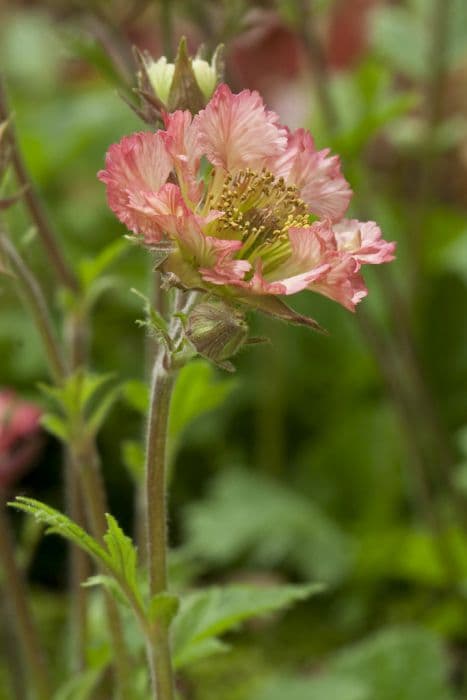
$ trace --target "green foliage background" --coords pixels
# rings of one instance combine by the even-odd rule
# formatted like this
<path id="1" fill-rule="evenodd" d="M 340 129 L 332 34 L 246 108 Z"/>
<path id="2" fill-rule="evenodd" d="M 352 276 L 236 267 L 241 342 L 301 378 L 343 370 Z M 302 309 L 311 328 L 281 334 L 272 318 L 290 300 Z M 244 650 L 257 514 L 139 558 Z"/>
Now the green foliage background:
<path id="1" fill-rule="evenodd" d="M 315 317 L 331 334 L 326 337 L 251 316 L 254 334 L 270 336 L 272 343 L 244 351 L 236 360 L 238 372 L 233 379 L 199 361 L 183 373 L 175 396 L 171 427 L 171 518 L 174 582 L 179 586 L 202 582 L 325 583 L 326 591 L 275 619 L 247 625 L 236 637 L 237 649 L 193 664 L 185 674 L 189 698 L 234 700 L 451 700 L 463 697 L 467 634 L 466 598 L 467 542 L 462 504 L 467 492 L 467 325 L 466 108 L 447 104 L 437 124 L 427 127 L 422 104 L 429 76 L 433 0 L 410 0 L 396 4 L 384 3 L 371 22 L 369 48 L 357 64 L 328 78 L 338 126 L 334 131 L 316 104 L 308 123 L 320 148 L 330 144 L 343 156 L 344 171 L 356 191 L 352 214 L 380 222 L 387 240 L 398 240 L 398 258 L 389 271 L 376 270 L 367 276 L 370 294 L 357 318 L 328 300 L 309 294 L 296 299 L 296 308 Z M 111 66 L 83 28 L 82 16 L 55 3 L 13 4 L 0 13 L 0 59 L 7 78 L 17 129 L 26 159 L 71 261 L 91 278 L 96 257 L 125 233 L 106 207 L 103 188 L 95 178 L 109 144 L 144 126 L 118 96 Z M 140 302 L 129 290 L 133 287 L 146 294 L 150 283 L 150 261 L 143 251 L 131 245 L 115 250 L 93 313 L 92 355 L 95 372 L 111 372 L 124 386 L 99 438 L 113 513 L 129 533 L 133 526 L 133 486 L 140 467 L 141 413 L 145 405 L 144 333 L 134 322 L 141 315 Z M 0 291 L 0 383 L 42 403 L 36 383 L 46 380 L 46 367 L 34 329 L 16 299 L 12 285 L 2 280 Z M 36 606 L 53 657 L 60 658 L 54 642 L 64 631 L 66 573 L 63 544 L 54 539 L 39 544 L 31 571 Z M 16 489 L 62 508 L 60 449 L 51 437 L 40 461 Z M 452 4 L 446 77 L 451 92 L 465 93 L 467 62 L 467 13 L 464 1 Z M 44 285 L 56 313 L 61 303 L 48 264 L 19 204 L 8 212 L 8 226 Z M 242 3 L 224 3 L 233 36 L 245 9 Z M 295 2 L 278 3 L 280 12 L 293 27 Z M 173 12 L 186 18 L 195 14 L 190 2 L 179 2 Z M 434 173 L 425 199 L 418 193 L 427 171 Z M 14 516 L 19 538 L 28 546 L 22 519 Z M 321 21 L 334 3 L 318 3 Z M 419 474 L 427 475 L 428 499 Z M 8 193 L 12 185 L 7 176 L 2 188 Z M 210 1 L 197 7 L 210 14 Z M 88 697 L 71 693 L 63 698 Z"/>

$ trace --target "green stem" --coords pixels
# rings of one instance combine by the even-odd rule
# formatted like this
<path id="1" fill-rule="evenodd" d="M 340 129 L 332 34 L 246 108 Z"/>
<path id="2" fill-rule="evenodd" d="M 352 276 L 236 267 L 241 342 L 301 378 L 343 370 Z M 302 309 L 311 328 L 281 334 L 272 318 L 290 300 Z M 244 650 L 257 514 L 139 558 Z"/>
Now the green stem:
<path id="1" fill-rule="evenodd" d="M 82 486 L 82 491 L 93 536 L 101 542 L 107 529 L 105 514 L 108 510 L 106 495 L 101 472 L 99 457 L 93 441 L 89 440 L 81 444 L 72 446 L 73 464 Z M 117 605 L 111 596 L 105 593 L 105 601 L 108 624 L 115 656 L 114 664 L 118 690 L 118 697 L 122 700 L 126 700 L 131 696 L 129 691 L 131 667 L 126 648 L 120 614 Z"/>
<path id="2" fill-rule="evenodd" d="M 66 374 L 66 365 L 59 346 L 44 296 L 37 281 L 12 242 L 6 234 L 0 232 L 0 250 L 10 262 L 23 297 L 30 311 L 43 343 L 52 376 L 58 385 L 62 382 Z"/>
<path id="3" fill-rule="evenodd" d="M 76 672 L 84 670 L 86 663 L 86 653 L 88 626 L 87 622 L 88 598 L 88 591 L 82 584 L 90 575 L 89 563 L 85 553 L 71 542 L 68 548 L 69 563 L 68 582 L 69 593 L 70 625 L 72 645 L 71 652 L 71 671 Z M 81 526 L 85 527 L 84 507 L 82 495 L 79 486 L 79 477 L 73 467 L 68 450 L 64 457 L 64 472 L 67 512 L 70 518 Z"/>
<path id="4" fill-rule="evenodd" d="M 77 672 L 84 669 L 86 664 L 86 653 L 88 630 L 88 591 L 82 584 L 90 575 L 89 561 L 85 553 L 73 543 L 68 543 L 69 569 L 70 626 L 72 645 L 70 658 L 72 671 Z M 70 366 L 72 370 L 77 370 L 87 364 L 88 356 L 89 337 L 87 319 L 85 314 L 78 311 L 72 310 L 65 322 L 65 334 L 68 351 Z M 64 460 L 64 479 L 67 508 L 67 513 L 72 520 L 85 528 L 85 509 L 79 475 L 73 467 L 73 461 L 67 448 Z"/>
<path id="5" fill-rule="evenodd" d="M 36 226 L 38 233 L 53 269 L 62 285 L 76 292 L 79 287 L 78 282 L 73 272 L 66 262 L 57 242 L 57 237 L 54 232 L 24 162 L 13 124 L 10 122 L 7 133 L 11 150 L 11 160 L 19 185 L 24 188 L 23 197 L 32 220 Z M 0 122 L 10 120 L 10 115 L 4 83 L 0 74 Z"/>
<path id="6" fill-rule="evenodd" d="M 67 369 L 57 342 L 43 293 L 35 277 L 24 262 L 13 244 L 6 235 L 0 233 L 0 249 L 10 260 L 23 296 L 32 313 L 33 318 L 40 333 L 49 363 L 50 371 L 57 384 L 61 384 L 67 376 Z M 105 492 L 100 472 L 100 467 L 96 449 L 93 441 L 86 441 L 85 444 L 71 446 L 71 460 L 81 481 L 83 494 L 94 536 L 101 539 L 106 529 L 105 513 L 107 509 Z M 115 654 L 115 671 L 121 699 L 126 700 L 130 674 L 130 665 L 125 648 L 123 632 L 119 612 L 112 598 L 107 594 L 106 601 L 109 627 Z"/>
<path id="7" fill-rule="evenodd" d="M 25 675 L 29 677 L 34 689 L 35 695 L 38 700 L 50 700 L 51 694 L 45 660 L 41 647 L 37 631 L 29 604 L 23 578 L 16 561 L 13 543 L 8 520 L 5 511 L 5 499 L 1 493 L 0 500 L 0 560 L 3 571 L 3 584 L 6 596 L 13 612 L 12 618 L 16 627 L 17 636 L 20 643 L 25 664 Z"/>
<path id="8" fill-rule="evenodd" d="M 164 351 L 160 351 L 154 363 L 149 417 L 148 419 L 146 455 L 146 510 L 147 552 L 151 597 L 167 590 L 167 524 L 166 501 L 166 472 L 168 421 L 171 397 L 175 376 L 165 365 L 167 357 Z M 150 667 L 153 697 L 158 700 L 174 700 L 174 684 L 169 643 L 169 635 L 167 625 L 157 620 L 152 627 L 152 638 L 148 640 L 147 647 L 148 662 Z"/>

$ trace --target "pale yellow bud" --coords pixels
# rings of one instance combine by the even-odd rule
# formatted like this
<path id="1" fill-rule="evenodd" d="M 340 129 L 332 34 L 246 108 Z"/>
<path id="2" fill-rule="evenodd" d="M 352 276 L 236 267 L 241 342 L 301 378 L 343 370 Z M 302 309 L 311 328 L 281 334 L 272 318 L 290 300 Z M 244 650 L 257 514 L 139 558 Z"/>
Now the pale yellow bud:
<path id="1" fill-rule="evenodd" d="M 199 58 L 194 58 L 192 61 L 193 70 L 198 84 L 206 99 L 209 100 L 214 91 L 218 81 L 218 76 L 216 68 L 213 62 L 211 63 Z"/>
<path id="2" fill-rule="evenodd" d="M 151 60 L 146 61 L 146 70 L 148 78 L 156 95 L 163 104 L 167 104 L 175 70 L 175 65 L 172 63 L 168 63 L 166 57 L 164 56 L 155 61 Z"/>

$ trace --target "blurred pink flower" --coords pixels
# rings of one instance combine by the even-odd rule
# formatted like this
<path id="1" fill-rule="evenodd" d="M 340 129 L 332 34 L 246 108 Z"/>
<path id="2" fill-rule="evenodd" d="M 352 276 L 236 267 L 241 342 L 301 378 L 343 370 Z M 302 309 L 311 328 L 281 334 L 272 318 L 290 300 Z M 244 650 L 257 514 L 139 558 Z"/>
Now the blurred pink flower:
<path id="1" fill-rule="evenodd" d="M 22 475 L 32 464 L 37 455 L 42 443 L 40 424 L 41 411 L 36 405 L 19 399 L 12 390 L 2 390 L 0 394 L 0 489 L 6 489 L 19 479 Z"/>
<path id="2" fill-rule="evenodd" d="M 286 296 L 308 289 L 332 298 L 352 311 L 367 292 L 359 271 L 362 264 L 387 262 L 393 259 L 395 244 L 384 242 L 377 224 L 343 220 L 353 192 L 341 172 L 339 158 L 316 148 L 311 135 L 302 129 L 292 133 L 280 124 L 276 114 L 267 110 L 259 94 L 248 90 L 234 95 L 225 84 L 219 86 L 208 105 L 193 118 L 188 111 L 165 114 L 166 131 L 140 133 L 124 138 L 108 150 L 105 169 L 98 176 L 106 184 L 109 205 L 123 223 L 149 246 L 155 246 L 169 238 L 171 245 L 162 266 L 163 271 L 173 273 L 186 288 L 198 288 L 261 308 L 268 303 L 267 296 Z"/>

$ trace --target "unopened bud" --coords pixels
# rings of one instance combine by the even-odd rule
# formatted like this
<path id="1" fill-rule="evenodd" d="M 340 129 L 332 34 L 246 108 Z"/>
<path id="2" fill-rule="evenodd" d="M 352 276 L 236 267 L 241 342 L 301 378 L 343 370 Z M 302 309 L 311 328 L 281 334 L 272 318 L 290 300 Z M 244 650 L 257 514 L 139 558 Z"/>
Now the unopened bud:
<path id="1" fill-rule="evenodd" d="M 142 59 L 144 75 L 140 75 L 140 91 L 144 91 L 144 84 L 149 84 L 157 100 L 168 110 L 188 109 L 194 114 L 203 108 L 209 100 L 222 76 L 221 46 L 217 49 L 210 63 L 199 55 L 193 58 L 187 52 L 186 40 L 182 38 L 179 45 L 177 55 L 174 63 L 169 63 L 165 57 L 161 57 L 156 61 L 146 54 Z"/>
<path id="2" fill-rule="evenodd" d="M 248 327 L 244 315 L 235 309 L 222 303 L 214 302 L 202 302 L 195 307 L 188 316 L 186 327 L 186 335 L 200 355 L 229 371 L 233 371 L 234 367 L 228 360 L 236 354 L 248 339 Z"/>

